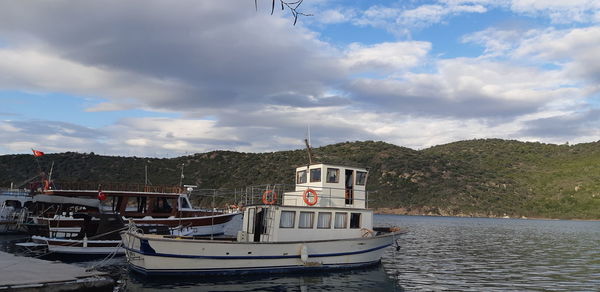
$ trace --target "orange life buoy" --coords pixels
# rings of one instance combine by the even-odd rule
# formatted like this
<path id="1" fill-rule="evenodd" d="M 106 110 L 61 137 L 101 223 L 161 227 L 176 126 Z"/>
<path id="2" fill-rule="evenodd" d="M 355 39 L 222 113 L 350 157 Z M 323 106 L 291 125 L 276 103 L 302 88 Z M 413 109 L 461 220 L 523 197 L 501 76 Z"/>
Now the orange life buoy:
<path id="1" fill-rule="evenodd" d="M 266 190 L 263 194 L 262 198 L 262 202 L 267 205 L 271 205 L 276 203 L 277 201 L 277 195 L 275 191 L 273 190 Z M 272 194 L 271 196 L 271 200 L 267 200 L 269 199 L 267 198 L 268 194 Z"/>
<path id="2" fill-rule="evenodd" d="M 316 204 L 318 200 L 318 196 L 316 191 L 312 189 L 306 189 L 303 193 L 303 199 L 304 201 L 307 205 L 312 206 Z M 309 192 L 311 195 L 312 193 L 313 200 L 311 201 L 308 197 Z"/>

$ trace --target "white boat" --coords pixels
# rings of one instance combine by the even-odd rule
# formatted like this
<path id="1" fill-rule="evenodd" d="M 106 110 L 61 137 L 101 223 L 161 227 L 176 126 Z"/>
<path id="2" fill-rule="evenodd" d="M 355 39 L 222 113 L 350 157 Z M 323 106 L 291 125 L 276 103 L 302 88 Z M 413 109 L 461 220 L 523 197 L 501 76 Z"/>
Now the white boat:
<path id="1" fill-rule="evenodd" d="M 391 245 L 400 232 L 396 229 L 384 234 L 373 229 L 373 212 L 367 208 L 367 193 L 365 189 L 367 174 L 367 169 L 324 164 L 316 164 L 297 168 L 295 191 L 285 192 L 281 201 L 273 189 L 266 189 L 262 197 L 262 204 L 247 206 L 244 212 L 242 228 L 236 238 L 222 239 L 201 239 L 186 237 L 142 234 L 131 224 L 128 231 L 121 234 L 129 265 L 132 270 L 148 275 L 163 274 L 219 274 L 269 272 L 359 267 L 379 263 L 384 250 Z"/>
<path id="2" fill-rule="evenodd" d="M 15 189 L 9 189 L 5 190 L 0 190 L 0 234 L 9 233 L 19 233 L 27 231 L 23 224 L 27 216 L 27 207 L 31 203 L 32 197 L 27 190 Z"/>

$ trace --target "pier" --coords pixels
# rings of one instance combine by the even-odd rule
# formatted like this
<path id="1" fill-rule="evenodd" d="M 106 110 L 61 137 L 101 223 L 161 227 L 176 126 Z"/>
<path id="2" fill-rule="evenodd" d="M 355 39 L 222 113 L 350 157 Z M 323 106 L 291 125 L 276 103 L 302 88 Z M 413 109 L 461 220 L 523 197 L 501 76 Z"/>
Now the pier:
<path id="1" fill-rule="evenodd" d="M 105 273 L 94 271 L 86 271 L 85 268 L 64 263 L 47 261 L 34 258 L 18 256 L 0 251 L 0 291 L 64 291 L 76 291 L 85 289 L 87 291 L 112 291 L 114 281 Z"/>

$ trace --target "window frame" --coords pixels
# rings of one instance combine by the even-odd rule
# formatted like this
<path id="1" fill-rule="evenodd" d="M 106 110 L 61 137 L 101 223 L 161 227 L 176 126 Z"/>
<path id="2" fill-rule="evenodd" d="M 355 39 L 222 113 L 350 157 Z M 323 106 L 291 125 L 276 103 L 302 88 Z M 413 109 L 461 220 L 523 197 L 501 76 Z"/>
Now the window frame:
<path id="1" fill-rule="evenodd" d="M 301 171 L 297 171 L 296 176 L 296 183 L 299 184 L 306 184 L 308 180 L 307 177 L 307 171 L 305 170 L 299 170 Z M 302 181 L 300 180 L 301 176 L 302 173 L 303 175 L 304 180 Z"/>
<path id="2" fill-rule="evenodd" d="M 327 168 L 326 175 L 326 183 L 339 183 L 340 179 L 340 169 L 338 168 Z M 330 181 L 330 175 L 329 177 L 330 170 L 331 170 L 335 171 L 336 175 L 335 176 L 335 181 Z"/>
<path id="3" fill-rule="evenodd" d="M 332 225 L 331 223 L 332 219 L 332 212 L 318 212 L 317 219 L 317 229 L 331 229 Z M 325 214 L 328 214 L 329 216 L 329 220 L 327 221 L 327 225 L 323 227 L 320 227 L 319 224 L 320 220 L 318 219 L 322 217 L 320 216 Z"/>
<path id="4" fill-rule="evenodd" d="M 359 185 L 363 186 L 366 185 L 367 175 L 368 177 L 368 172 L 362 171 L 358 171 L 358 169 L 355 173 L 355 185 Z M 360 175 L 364 175 L 362 178 L 362 184 L 359 180 L 359 176 L 362 176 Z"/>
<path id="5" fill-rule="evenodd" d="M 309 170 L 309 180 L 311 183 L 314 182 L 321 182 L 322 178 L 321 179 L 322 173 L 322 169 L 320 168 L 314 168 Z M 318 171 L 318 177 L 313 177 L 313 172 L 315 172 Z"/>
<path id="6" fill-rule="evenodd" d="M 299 212 L 298 227 L 300 229 L 313 229 L 314 227 L 315 212 L 311 211 L 301 211 Z M 301 218 L 303 214 L 307 214 L 310 215 L 311 219 L 310 222 L 310 226 L 304 227 L 300 225 L 302 221 Z"/>
<path id="7" fill-rule="evenodd" d="M 334 225 L 334 229 L 347 229 L 348 227 L 348 213 L 346 212 L 335 212 Z M 343 215 L 344 217 L 344 223 L 343 227 L 338 227 L 337 224 L 338 220 L 337 219 L 338 215 Z"/>
<path id="8" fill-rule="evenodd" d="M 350 221 L 349 228 L 352 229 L 357 229 L 361 228 L 361 214 L 363 213 L 350 213 Z M 353 218 L 356 214 L 358 217 L 358 222 L 354 222 L 355 223 L 357 223 L 357 225 L 353 225 L 353 224 Z"/>
<path id="9" fill-rule="evenodd" d="M 280 216 L 280 221 L 279 228 L 292 229 L 294 228 L 296 224 L 295 223 L 296 211 L 281 211 Z M 292 213 L 292 226 L 290 227 L 282 226 L 282 222 L 283 214 L 286 213 Z"/>

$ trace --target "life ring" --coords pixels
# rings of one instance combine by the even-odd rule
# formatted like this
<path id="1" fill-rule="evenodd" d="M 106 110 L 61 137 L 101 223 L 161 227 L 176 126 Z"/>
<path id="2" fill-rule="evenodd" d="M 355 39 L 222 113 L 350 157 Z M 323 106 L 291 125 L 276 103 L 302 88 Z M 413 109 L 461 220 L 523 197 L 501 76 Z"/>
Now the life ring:
<path id="1" fill-rule="evenodd" d="M 43 189 L 44 191 L 49 190 L 49 181 L 46 179 L 44 179 L 43 182 Z"/>
<path id="2" fill-rule="evenodd" d="M 306 204 L 310 206 L 312 206 L 316 204 L 318 200 L 318 196 L 316 191 L 312 189 L 308 188 L 310 189 L 306 189 L 303 193 L 303 199 Z M 308 197 L 308 194 L 311 193 L 313 198 L 312 202 Z"/>
<path id="3" fill-rule="evenodd" d="M 267 205 L 271 205 L 276 203 L 277 201 L 277 195 L 275 191 L 273 190 L 267 190 L 263 192 L 262 198 L 262 202 Z M 271 196 L 271 200 L 268 200 L 267 196 L 269 195 L 267 194 L 272 194 Z"/>

